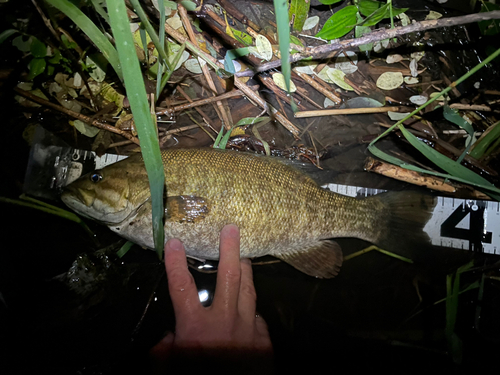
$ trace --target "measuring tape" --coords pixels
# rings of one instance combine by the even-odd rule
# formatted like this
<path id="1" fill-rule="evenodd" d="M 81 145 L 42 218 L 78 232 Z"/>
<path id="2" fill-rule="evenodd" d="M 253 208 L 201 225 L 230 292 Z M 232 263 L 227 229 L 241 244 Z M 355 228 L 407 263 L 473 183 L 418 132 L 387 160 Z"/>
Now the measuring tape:
<path id="1" fill-rule="evenodd" d="M 437 204 L 430 219 L 424 228 L 434 245 L 478 252 L 500 255 L 500 202 L 473 200 L 468 200 L 444 197 L 437 197 Z M 25 182 L 25 193 L 37 196 L 55 198 L 58 190 L 77 179 L 82 175 L 124 159 L 128 156 L 108 154 L 99 157 L 94 152 L 50 145 L 51 146 L 35 145 L 32 150 Z M 354 197 L 366 197 L 385 192 L 385 190 L 335 184 L 331 183 L 322 186 L 339 194 Z"/>
<path id="2" fill-rule="evenodd" d="M 439 196 L 431 217 L 423 229 L 430 237 L 433 245 L 500 255 L 500 202 L 477 200 L 466 200 Z M 334 192 L 353 197 L 366 197 L 385 192 L 384 190 L 334 184 L 330 183 L 323 186 Z"/>

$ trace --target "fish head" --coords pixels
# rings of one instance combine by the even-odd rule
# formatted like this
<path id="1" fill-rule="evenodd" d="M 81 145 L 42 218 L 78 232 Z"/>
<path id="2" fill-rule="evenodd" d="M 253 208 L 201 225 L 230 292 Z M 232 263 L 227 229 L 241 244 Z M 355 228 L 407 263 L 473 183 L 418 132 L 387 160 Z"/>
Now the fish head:
<path id="1" fill-rule="evenodd" d="M 122 222 L 135 213 L 150 197 L 149 183 L 146 170 L 140 155 L 134 155 L 124 160 L 87 174 L 65 187 L 61 197 L 62 201 L 74 211 L 82 216 L 87 217 L 107 225 L 114 225 Z"/>

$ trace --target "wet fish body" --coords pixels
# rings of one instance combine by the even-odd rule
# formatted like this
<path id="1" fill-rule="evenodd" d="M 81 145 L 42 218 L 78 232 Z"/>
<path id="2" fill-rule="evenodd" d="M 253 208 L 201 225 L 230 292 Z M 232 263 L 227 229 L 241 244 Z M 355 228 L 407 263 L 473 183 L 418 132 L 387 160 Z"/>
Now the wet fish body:
<path id="1" fill-rule="evenodd" d="M 428 237 L 422 230 L 434 205 L 434 198 L 416 193 L 389 193 L 363 199 L 357 199 L 340 195 L 321 188 L 309 177 L 281 159 L 225 150 L 205 149 L 178 149 L 162 151 L 166 183 L 165 218 L 165 240 L 175 237 L 182 240 L 189 256 L 205 259 L 218 259 L 219 233 L 223 226 L 230 223 L 238 225 L 241 233 L 241 256 L 250 258 L 271 255 L 283 260 L 301 271 L 313 276 L 327 278 L 337 275 L 342 262 L 342 253 L 339 245 L 331 238 L 346 237 L 360 238 L 387 248 L 402 241 L 428 241 Z M 82 177 L 67 187 L 61 199 L 77 213 L 101 222 L 120 235 L 144 247 L 154 249 L 153 241 L 149 184 L 141 155 L 138 154 Z"/>

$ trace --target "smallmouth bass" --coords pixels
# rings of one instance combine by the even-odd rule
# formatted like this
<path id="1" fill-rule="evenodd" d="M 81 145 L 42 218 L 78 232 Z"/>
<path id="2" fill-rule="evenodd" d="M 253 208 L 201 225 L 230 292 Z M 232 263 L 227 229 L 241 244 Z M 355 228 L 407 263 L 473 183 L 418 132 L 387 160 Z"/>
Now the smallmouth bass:
<path id="1" fill-rule="evenodd" d="M 386 193 L 363 199 L 357 199 L 337 194 L 322 188 L 308 176 L 278 158 L 227 150 L 207 149 L 174 149 L 162 151 L 166 183 L 165 216 L 165 239 L 178 238 L 183 242 L 188 256 L 204 259 L 219 259 L 219 233 L 224 225 L 231 223 L 239 226 L 241 235 L 241 257 L 250 258 L 271 255 L 284 261 L 306 274 L 321 278 L 330 278 L 338 274 L 342 261 L 342 252 L 339 245 L 331 238 L 350 237 L 362 239 L 388 249 L 393 244 L 429 241 L 428 235 L 422 231 L 435 204 L 435 198 L 413 192 Z M 61 197 L 64 203 L 79 214 L 107 225 L 111 230 L 143 247 L 154 249 L 149 186 L 147 175 L 141 155 L 137 154 L 126 159 L 86 175 L 66 187 Z"/>

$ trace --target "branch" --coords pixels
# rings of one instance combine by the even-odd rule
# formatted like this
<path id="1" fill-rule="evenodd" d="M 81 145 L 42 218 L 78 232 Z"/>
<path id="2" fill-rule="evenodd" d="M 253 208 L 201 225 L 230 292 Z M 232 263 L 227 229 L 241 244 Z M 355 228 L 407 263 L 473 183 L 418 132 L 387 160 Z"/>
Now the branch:
<path id="1" fill-rule="evenodd" d="M 62 106 L 53 103 L 49 101 L 39 97 L 27 91 L 21 89 L 15 86 L 14 90 L 21 95 L 26 98 L 41 105 L 51 108 L 91 125 L 101 129 L 107 130 L 114 133 L 118 134 L 128 139 L 134 143 L 140 145 L 138 138 L 135 137 L 129 133 L 121 130 L 113 126 L 102 123 L 89 117 L 68 109 Z"/>
<path id="2" fill-rule="evenodd" d="M 341 41 L 332 44 L 328 44 L 315 47 L 309 47 L 302 53 L 297 53 L 290 56 L 290 63 L 299 61 L 309 57 L 313 57 L 313 59 L 319 58 L 333 51 L 340 50 L 349 50 L 361 45 L 374 42 L 392 38 L 406 34 L 431 29 L 454 26 L 494 19 L 500 19 L 500 11 L 493 11 L 489 12 L 479 13 L 469 15 L 417 22 L 407 26 L 390 29 L 380 29 L 358 38 Z M 255 68 L 258 72 L 265 71 L 281 66 L 281 60 L 277 60 L 263 64 Z"/>

